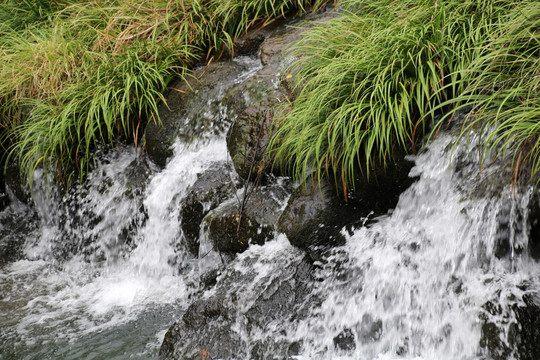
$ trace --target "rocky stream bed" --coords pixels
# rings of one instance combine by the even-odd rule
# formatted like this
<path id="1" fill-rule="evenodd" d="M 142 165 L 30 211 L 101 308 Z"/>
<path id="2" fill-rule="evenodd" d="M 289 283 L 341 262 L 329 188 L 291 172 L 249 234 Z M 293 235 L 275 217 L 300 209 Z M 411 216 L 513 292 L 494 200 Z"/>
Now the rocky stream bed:
<path id="1" fill-rule="evenodd" d="M 467 146 L 449 129 L 415 155 L 398 158 L 367 181 L 360 179 L 346 200 L 331 177 L 318 182 L 312 175 L 296 184 L 279 172 L 274 160 L 266 155 L 275 105 L 292 99 L 289 47 L 300 37 L 304 28 L 338 15 L 333 9 L 302 19 L 296 19 L 251 33 L 239 41 L 235 57 L 196 69 L 191 87 L 181 83 L 173 84 L 165 105 L 160 108 L 163 127 L 150 123 L 146 129 L 144 151 L 128 146 L 101 150 L 98 163 L 84 184 L 61 196 L 37 173 L 32 198 L 24 190 L 15 172 L 9 170 L 0 183 L 0 359 L 359 359 L 540 359 L 540 196 L 531 186 L 511 184 L 511 159 L 500 159 L 482 170 L 475 148 L 479 140 L 472 133 Z"/>

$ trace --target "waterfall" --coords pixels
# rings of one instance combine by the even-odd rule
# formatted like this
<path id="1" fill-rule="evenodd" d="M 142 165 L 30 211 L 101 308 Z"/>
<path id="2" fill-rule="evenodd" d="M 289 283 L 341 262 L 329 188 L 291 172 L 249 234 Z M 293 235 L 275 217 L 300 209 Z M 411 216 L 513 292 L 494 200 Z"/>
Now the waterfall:
<path id="1" fill-rule="evenodd" d="M 347 243 L 332 250 L 325 259 L 315 264 L 314 277 L 303 315 L 282 324 L 272 321 L 260 335 L 249 333 L 240 315 L 253 304 L 257 285 L 271 286 L 279 277 L 292 278 L 291 266 L 303 260 L 302 252 L 289 244 L 283 233 L 264 245 L 253 245 L 229 264 L 229 273 L 249 274 L 249 282 L 235 284 L 237 311 L 230 331 L 236 331 L 247 344 L 256 336 L 268 336 L 299 345 L 295 359 L 490 359 L 486 337 L 494 336 L 509 348 L 507 342 L 517 322 L 515 308 L 524 305 L 524 295 L 536 296 L 540 268 L 529 255 L 528 220 L 533 188 L 515 190 L 510 184 L 482 194 L 501 169 L 497 164 L 482 170 L 474 148 L 476 140 L 454 146 L 456 137 L 449 133 L 441 135 L 413 158 L 415 165 L 410 175 L 418 179 L 401 196 L 393 211 L 344 233 Z M 33 208 L 16 202 L 0 214 L 2 235 L 10 225 L 12 233 L 25 239 L 22 260 L 0 264 L 0 359 L 156 359 L 166 331 L 184 313 L 195 297 L 210 297 L 214 290 L 202 290 L 199 285 L 200 268 L 208 268 L 209 257 L 194 258 L 182 247 L 179 223 L 180 202 L 199 174 L 216 162 L 228 162 L 224 132 L 200 140 L 174 143 L 174 154 L 163 171 L 141 160 L 135 148 L 121 147 L 102 155 L 87 182 L 59 200 L 48 192 L 44 182 L 35 189 Z M 239 76 L 239 82 L 253 74 L 253 66 Z M 13 226 L 30 218 L 39 219 L 24 226 Z M 133 174 L 144 175 L 139 183 L 133 181 Z M 508 359 L 517 356 L 509 349 Z"/>

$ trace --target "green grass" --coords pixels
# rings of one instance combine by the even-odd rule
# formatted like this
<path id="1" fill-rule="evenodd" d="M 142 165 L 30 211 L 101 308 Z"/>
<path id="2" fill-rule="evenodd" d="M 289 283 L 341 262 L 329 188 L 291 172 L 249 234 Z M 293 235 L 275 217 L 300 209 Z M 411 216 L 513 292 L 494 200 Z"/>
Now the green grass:
<path id="1" fill-rule="evenodd" d="M 514 164 L 514 181 L 518 181 L 524 175 L 538 186 L 540 169 L 540 8 L 535 1 L 522 1 L 503 16 L 496 30 L 492 33 L 489 45 L 490 51 L 473 61 L 469 70 L 475 75 L 468 83 L 467 89 L 458 97 L 448 102 L 457 105 L 457 109 L 465 107 L 472 107 L 471 115 L 461 130 L 464 136 L 474 130 L 482 136 L 482 157 L 484 161 L 511 151 Z"/>
<path id="2" fill-rule="evenodd" d="M 36 0 L 13 1 L 4 0 L 0 5 L 0 125 L 5 130 L 2 145 L 9 148 L 9 159 L 16 159 L 30 182 L 37 167 L 56 173 L 66 183 L 74 175 L 84 176 L 93 163 L 93 154 L 98 144 L 113 143 L 123 137 L 139 138 L 147 121 L 158 121 L 157 105 L 164 100 L 163 94 L 172 78 L 188 79 L 190 66 L 199 61 L 212 61 L 231 49 L 236 38 L 252 27 L 266 25 L 276 18 L 306 10 L 314 2 L 307 0 L 249 0 L 245 1 L 157 0 L 141 2 L 125 0 L 56 1 Z"/>
<path id="3" fill-rule="evenodd" d="M 384 0 L 344 1 L 345 15 L 329 21 L 308 31 L 292 52 L 299 58 L 290 71 L 297 74 L 295 81 L 298 97 L 281 112 L 276 122 L 277 129 L 269 149 L 294 177 L 301 178 L 314 169 L 321 173 L 332 171 L 336 179 L 346 187 L 354 186 L 354 178 L 359 170 L 367 178 L 375 167 L 385 167 L 395 154 L 414 151 L 415 144 L 431 129 L 436 115 L 449 113 L 463 106 L 473 106 L 476 112 L 482 110 L 486 116 L 474 116 L 478 121 L 469 126 L 489 125 L 488 117 L 492 122 L 507 121 L 500 127 L 507 133 L 492 139 L 491 143 L 503 143 L 506 147 L 518 140 L 528 150 L 521 160 L 532 160 L 536 172 L 540 167 L 537 150 L 529 150 L 538 133 L 538 108 L 536 100 L 538 66 L 537 31 L 537 20 L 526 26 L 522 25 L 538 5 L 536 1 L 457 0 L 435 1 L 411 0 L 398 1 Z M 486 95 L 486 88 L 496 83 L 505 84 Z M 510 114 L 520 106 L 524 108 L 512 121 Z M 517 82 L 522 93 L 515 94 Z M 516 98 L 523 100 L 522 105 L 515 103 Z"/>

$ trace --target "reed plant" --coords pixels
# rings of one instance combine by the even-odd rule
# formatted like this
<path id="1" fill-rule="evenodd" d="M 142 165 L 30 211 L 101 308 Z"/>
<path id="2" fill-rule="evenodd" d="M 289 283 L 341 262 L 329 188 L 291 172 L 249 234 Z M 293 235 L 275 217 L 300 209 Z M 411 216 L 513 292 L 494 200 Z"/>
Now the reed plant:
<path id="1" fill-rule="evenodd" d="M 235 39 L 253 26 L 264 26 L 276 18 L 304 10 L 314 2 L 307 0 L 250 0 L 246 1 L 156 0 L 141 2 L 126 0 L 54 1 L 40 0 L 4 1 L 0 6 L 0 126 L 4 129 L 3 146 L 9 146 L 8 158 L 17 160 L 30 181 L 36 168 L 43 166 L 46 171 L 53 171 L 66 182 L 75 174 L 83 177 L 92 164 L 96 145 L 104 143 L 112 143 L 120 138 L 131 137 L 137 141 L 147 121 L 159 121 L 157 109 L 172 78 L 188 80 L 190 68 L 193 64 L 218 58 L 226 49 L 231 50 Z M 13 14 L 32 14 L 28 21 L 13 18 Z"/>
<path id="2" fill-rule="evenodd" d="M 497 52 L 507 53 L 507 44 L 510 38 L 524 48 L 515 48 L 516 58 L 538 63 L 538 50 L 531 47 L 531 37 L 537 39 L 537 24 L 524 30 L 520 16 L 527 5 L 530 12 L 538 3 L 533 1 L 461 0 L 444 0 L 440 1 L 412 0 L 397 1 L 387 0 L 348 0 L 343 3 L 344 15 L 310 29 L 292 51 L 298 58 L 289 71 L 296 74 L 294 83 L 297 95 L 293 102 L 284 107 L 276 121 L 276 131 L 269 148 L 279 163 L 298 179 L 315 169 L 318 174 L 330 171 L 345 188 L 354 186 L 354 178 L 360 171 L 367 179 L 376 167 L 385 167 L 395 154 L 414 151 L 414 146 L 434 124 L 436 117 L 477 102 L 479 93 L 485 93 L 485 87 L 502 81 L 509 84 L 507 77 L 531 81 L 525 87 L 527 95 L 521 93 L 520 98 L 531 98 L 531 92 L 535 93 L 537 77 L 531 76 L 536 70 L 521 75 L 515 71 L 523 64 L 505 65 L 503 71 L 494 62 L 494 57 L 505 63 Z M 527 100 L 520 118 L 529 117 L 531 126 L 538 127 L 537 108 Z M 499 90 L 499 95 L 483 96 L 484 102 L 476 108 L 490 109 L 493 102 L 506 96 Z M 499 120 L 502 108 L 508 109 L 515 108 L 508 93 L 505 105 L 501 104 L 494 113 Z M 498 72 L 510 73 L 499 78 Z M 496 139 L 511 139 L 507 136 Z"/>

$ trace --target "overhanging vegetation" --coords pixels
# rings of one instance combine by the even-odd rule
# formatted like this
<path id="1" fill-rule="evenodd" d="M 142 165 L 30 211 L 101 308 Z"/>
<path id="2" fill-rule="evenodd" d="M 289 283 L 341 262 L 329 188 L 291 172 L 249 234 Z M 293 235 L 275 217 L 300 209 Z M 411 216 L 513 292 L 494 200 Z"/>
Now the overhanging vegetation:
<path id="1" fill-rule="evenodd" d="M 333 171 L 336 179 L 346 187 L 353 186 L 355 173 L 359 171 L 368 177 L 375 167 L 384 167 L 396 151 L 412 151 L 416 142 L 429 131 L 435 132 L 460 108 L 472 108 L 469 119 L 463 126 L 463 135 L 474 126 L 485 138 L 485 156 L 492 150 L 502 151 L 517 143 L 515 166 L 520 167 L 526 160 L 533 164 L 533 175 L 540 170 L 539 113 L 538 87 L 540 77 L 539 10 L 537 1 L 455 0 L 430 1 L 422 0 L 348 0 L 343 2 L 345 12 L 343 16 L 324 23 L 306 32 L 304 37 L 295 47 L 293 53 L 299 57 L 290 72 L 297 73 L 295 84 L 298 97 L 283 110 L 276 123 L 277 131 L 270 146 L 280 162 L 298 179 L 315 169 L 319 172 Z M 435 125 L 436 115 L 444 118 Z M 498 131 L 486 133 L 496 125 Z"/>
<path id="2" fill-rule="evenodd" d="M 157 121 L 157 107 L 170 80 L 174 77 L 186 78 L 189 74 L 189 67 L 197 61 L 209 61 L 221 55 L 224 49 L 232 49 L 233 41 L 251 27 L 265 26 L 276 18 L 303 11 L 314 2 L 309 0 L 249 0 L 240 2 L 235 0 L 155 0 L 149 1 L 107 0 L 78 1 L 74 0 L 5 0 L 0 3 L 0 117 L 4 132 L 3 145 L 10 147 L 9 156 L 18 160 L 22 170 L 30 180 L 37 166 L 54 171 L 66 181 L 73 174 L 84 175 L 91 165 L 96 144 L 115 141 L 119 136 L 138 138 L 145 121 Z"/>

